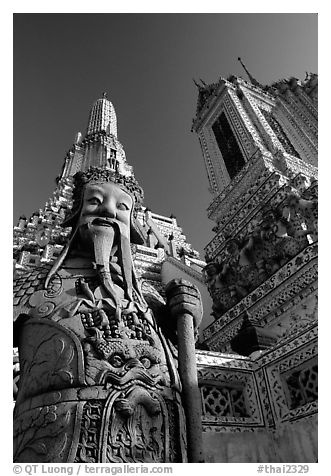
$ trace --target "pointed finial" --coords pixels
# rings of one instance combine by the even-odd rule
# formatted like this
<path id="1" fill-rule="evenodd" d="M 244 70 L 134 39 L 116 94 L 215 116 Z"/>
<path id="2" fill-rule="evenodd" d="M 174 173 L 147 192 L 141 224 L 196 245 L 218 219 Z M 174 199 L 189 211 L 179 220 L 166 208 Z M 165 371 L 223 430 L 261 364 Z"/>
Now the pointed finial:
<path id="1" fill-rule="evenodd" d="M 202 90 L 203 88 L 201 84 L 197 83 L 197 82 L 193 77 L 193 81 L 195 85 L 196 85 L 199 90 Z"/>
<path id="2" fill-rule="evenodd" d="M 103 92 L 102 95 L 102 97 L 106 99 L 107 97 L 107 92 Z"/>
<path id="3" fill-rule="evenodd" d="M 248 76 L 251 83 L 256 86 L 261 87 L 263 86 L 250 74 L 250 73 L 247 69 L 245 65 L 242 61 L 240 57 L 238 57 L 238 60 L 241 64 Z"/>

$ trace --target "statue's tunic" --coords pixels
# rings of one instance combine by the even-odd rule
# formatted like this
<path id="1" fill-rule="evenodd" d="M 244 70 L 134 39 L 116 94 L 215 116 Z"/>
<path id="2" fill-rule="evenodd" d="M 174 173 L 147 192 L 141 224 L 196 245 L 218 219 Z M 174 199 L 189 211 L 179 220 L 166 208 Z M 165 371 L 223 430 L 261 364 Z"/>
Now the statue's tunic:
<path id="1" fill-rule="evenodd" d="M 20 276 L 14 289 L 16 309 L 15 335 L 20 357 L 20 379 L 14 417 L 14 461 L 19 462 L 49 463 L 62 462 L 185 462 L 185 423 L 180 397 L 180 386 L 172 347 L 165 338 L 155 320 L 151 306 L 144 310 L 139 304 L 121 299 L 121 311 L 116 310 L 98 280 L 97 274 L 93 268 L 63 266 L 52 277 L 45 290 L 45 279 L 50 265 L 44 265 Z M 158 294 L 159 308 L 164 304 L 162 298 Z"/>

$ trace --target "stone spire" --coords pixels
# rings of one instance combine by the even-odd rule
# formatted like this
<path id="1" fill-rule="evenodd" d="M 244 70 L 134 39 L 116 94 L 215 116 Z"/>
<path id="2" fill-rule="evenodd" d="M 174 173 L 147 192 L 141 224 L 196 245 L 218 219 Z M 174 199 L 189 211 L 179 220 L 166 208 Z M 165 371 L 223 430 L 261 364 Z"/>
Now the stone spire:
<path id="1" fill-rule="evenodd" d="M 96 133 L 105 132 L 109 135 L 114 135 L 117 139 L 117 121 L 115 109 L 113 105 L 109 99 L 107 99 L 107 93 L 103 91 L 102 97 L 97 100 L 93 105 L 91 109 L 87 128 L 86 135 L 89 136 Z"/>
<path id="2" fill-rule="evenodd" d="M 122 145 L 117 138 L 117 119 L 115 109 L 112 103 L 107 97 L 107 93 L 103 92 L 100 98 L 95 101 L 90 110 L 87 128 L 84 138 L 80 133 L 76 136 L 74 145 L 67 153 L 63 170 L 60 176 L 63 178 L 74 175 L 77 171 L 84 171 L 91 167 L 103 167 L 114 170 L 125 176 L 129 176 L 133 174 L 132 168 L 126 161 L 125 152 Z"/>

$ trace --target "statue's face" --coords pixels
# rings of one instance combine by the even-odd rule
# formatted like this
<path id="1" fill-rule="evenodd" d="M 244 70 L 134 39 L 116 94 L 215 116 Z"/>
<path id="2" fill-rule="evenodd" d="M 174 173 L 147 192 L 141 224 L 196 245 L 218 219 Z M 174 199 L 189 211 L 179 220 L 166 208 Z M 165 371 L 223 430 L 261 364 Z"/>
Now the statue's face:
<path id="1" fill-rule="evenodd" d="M 114 229 L 113 225 L 115 221 L 121 223 L 121 231 L 129 240 L 130 236 L 130 223 L 131 211 L 133 204 L 131 197 L 117 185 L 111 182 L 104 182 L 106 183 L 87 184 L 84 192 L 82 208 L 78 225 L 80 238 L 86 243 L 93 241 L 93 237 L 100 233 L 105 233 L 114 234 Z"/>

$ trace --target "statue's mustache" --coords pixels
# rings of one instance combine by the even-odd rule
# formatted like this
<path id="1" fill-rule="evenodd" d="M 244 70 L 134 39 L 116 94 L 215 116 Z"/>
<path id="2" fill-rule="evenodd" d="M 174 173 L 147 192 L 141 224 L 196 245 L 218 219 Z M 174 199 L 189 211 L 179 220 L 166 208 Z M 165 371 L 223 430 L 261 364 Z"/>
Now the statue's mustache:
<path id="1" fill-rule="evenodd" d="M 81 225 L 81 228 L 89 229 L 91 230 L 95 227 L 111 227 L 117 229 L 118 229 L 118 225 L 121 223 L 115 218 L 109 217 L 103 217 L 97 216 L 99 217 L 92 217 L 85 222 L 85 223 Z"/>
<path id="2" fill-rule="evenodd" d="M 97 218 L 93 218 L 88 224 L 88 225 L 97 226 L 115 226 L 113 225 L 120 223 L 115 218 L 107 217 L 95 217 Z"/>

